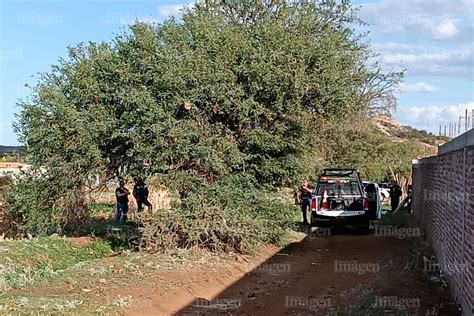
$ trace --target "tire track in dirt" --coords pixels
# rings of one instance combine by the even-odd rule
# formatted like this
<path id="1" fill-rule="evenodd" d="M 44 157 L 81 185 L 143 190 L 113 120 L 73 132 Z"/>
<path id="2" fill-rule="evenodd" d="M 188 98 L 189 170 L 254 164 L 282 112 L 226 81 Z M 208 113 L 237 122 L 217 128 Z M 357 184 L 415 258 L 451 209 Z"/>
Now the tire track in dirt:
<path id="1" fill-rule="evenodd" d="M 452 305 L 446 291 L 441 292 L 432 285 L 425 281 L 418 271 L 407 271 L 405 267 L 410 256 L 410 241 L 396 238 L 346 233 L 328 237 L 307 237 L 278 251 L 266 249 L 259 259 L 252 258 L 249 262 L 239 262 L 221 269 L 217 268 L 197 267 L 191 271 L 179 272 L 161 276 L 153 293 L 148 290 L 146 297 L 137 300 L 130 310 L 126 311 L 126 315 L 168 315 L 172 314 L 185 315 L 327 315 L 330 310 L 335 308 L 343 312 L 333 315 L 347 315 L 348 309 L 366 302 L 368 296 L 393 296 L 404 299 L 418 298 L 420 302 L 415 315 L 426 315 L 426 312 L 444 303 L 450 312 L 441 313 L 437 315 L 452 315 Z M 345 267 L 336 266 L 336 262 L 355 262 L 362 265 L 352 271 L 340 271 Z M 367 268 L 371 265 L 381 270 L 376 273 Z M 168 284 L 182 282 L 182 286 L 162 286 Z"/>

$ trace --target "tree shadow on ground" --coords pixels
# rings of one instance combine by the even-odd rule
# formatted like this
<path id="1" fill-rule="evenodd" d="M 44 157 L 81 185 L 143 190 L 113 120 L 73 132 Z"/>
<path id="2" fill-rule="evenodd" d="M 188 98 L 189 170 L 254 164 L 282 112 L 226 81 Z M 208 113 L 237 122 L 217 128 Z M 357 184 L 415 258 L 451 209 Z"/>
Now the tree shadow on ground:
<path id="1" fill-rule="evenodd" d="M 292 243 L 282 249 L 226 288 L 215 297 L 199 297 L 176 313 L 178 315 L 357 315 L 425 315 L 436 311 L 441 315 L 459 315 L 447 291 L 442 291 L 427 283 L 420 275 L 420 271 L 405 271 L 410 251 L 409 241 L 391 237 L 376 236 L 372 234 L 361 234 L 353 229 L 340 227 L 328 234 L 309 234 L 299 242 Z M 307 232 L 305 225 L 295 224 L 292 229 L 301 232 Z M 377 266 L 381 269 L 373 273 L 369 268 Z"/>

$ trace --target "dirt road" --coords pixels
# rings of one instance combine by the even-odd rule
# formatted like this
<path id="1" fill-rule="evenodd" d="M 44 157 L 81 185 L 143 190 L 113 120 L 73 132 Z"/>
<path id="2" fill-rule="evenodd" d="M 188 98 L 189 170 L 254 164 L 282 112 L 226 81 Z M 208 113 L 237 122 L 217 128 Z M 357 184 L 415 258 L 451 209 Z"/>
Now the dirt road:
<path id="1" fill-rule="evenodd" d="M 412 254 L 410 243 L 421 243 L 421 238 L 411 240 L 394 237 L 372 235 L 361 235 L 345 231 L 332 236 L 305 237 L 302 241 L 293 243 L 275 253 L 267 249 L 260 260 L 246 259 L 242 262 L 228 265 L 224 268 L 213 269 L 197 266 L 190 271 L 174 272 L 168 275 L 161 275 L 156 281 L 156 288 L 143 291 L 127 314 L 134 315 L 157 315 L 168 314 L 191 315 L 458 315 L 457 308 L 452 304 L 446 289 L 442 289 L 426 280 L 420 270 L 423 267 Z M 171 280 L 182 280 L 182 286 L 164 289 L 162 285 Z"/>

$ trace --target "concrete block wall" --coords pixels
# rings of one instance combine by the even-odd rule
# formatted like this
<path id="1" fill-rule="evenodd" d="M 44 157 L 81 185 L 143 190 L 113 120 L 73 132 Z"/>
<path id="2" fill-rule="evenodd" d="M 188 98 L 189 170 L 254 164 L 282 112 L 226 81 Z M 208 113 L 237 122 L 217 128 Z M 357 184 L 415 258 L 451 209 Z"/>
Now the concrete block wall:
<path id="1" fill-rule="evenodd" d="M 413 209 L 415 214 L 434 250 L 448 282 L 452 293 L 457 302 L 462 306 L 464 315 L 474 315 L 474 172 L 474 129 L 440 147 L 438 155 L 422 159 L 413 164 Z"/>

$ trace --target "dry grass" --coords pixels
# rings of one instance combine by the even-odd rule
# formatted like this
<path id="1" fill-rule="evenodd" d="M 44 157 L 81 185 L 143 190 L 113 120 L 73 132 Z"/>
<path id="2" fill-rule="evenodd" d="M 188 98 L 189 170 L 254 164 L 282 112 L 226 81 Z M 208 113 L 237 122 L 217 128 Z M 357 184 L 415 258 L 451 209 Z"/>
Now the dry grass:
<path id="1" fill-rule="evenodd" d="M 160 211 L 167 210 L 171 209 L 172 198 L 172 194 L 169 189 L 163 186 L 156 185 L 152 184 L 148 185 L 150 193 L 149 196 L 149 200 L 152 204 L 155 211 Z M 116 202 L 115 197 L 115 185 L 108 185 L 103 188 L 99 191 L 92 193 L 89 197 L 89 202 L 100 204 L 109 205 L 115 205 Z M 136 213 L 137 207 L 136 200 L 132 197 L 130 197 L 129 206 L 129 215 L 132 220 L 134 219 Z M 104 214 L 105 216 L 113 218 L 114 209 L 110 209 L 111 214 Z M 133 186 L 129 183 L 128 187 L 131 192 Z"/>

